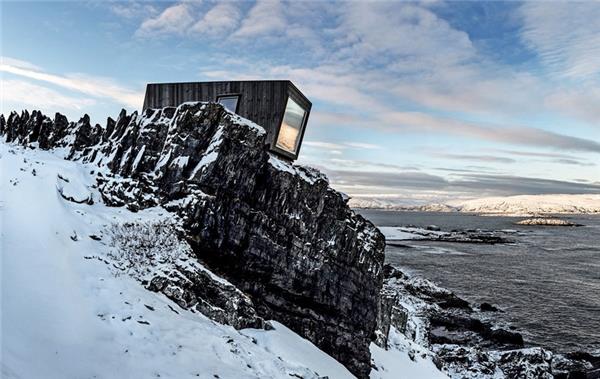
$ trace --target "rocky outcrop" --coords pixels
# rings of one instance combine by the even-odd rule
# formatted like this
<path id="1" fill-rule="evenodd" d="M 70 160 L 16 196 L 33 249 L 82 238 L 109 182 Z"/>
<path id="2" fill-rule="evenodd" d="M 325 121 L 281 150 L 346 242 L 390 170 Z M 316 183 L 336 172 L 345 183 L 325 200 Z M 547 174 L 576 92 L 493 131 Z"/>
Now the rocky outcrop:
<path id="1" fill-rule="evenodd" d="M 52 120 L 37 112 L 10 115 L 3 129 L 7 141 L 25 144 L 38 143 L 41 148 L 69 147 L 68 157 L 99 167 L 98 188 L 105 203 L 135 210 L 160 204 L 181 219 L 181 226 L 198 259 L 249 296 L 259 317 L 278 320 L 308 339 L 342 363 L 360 378 L 368 377 L 370 369 L 369 344 L 374 336 L 383 275 L 384 237 L 372 224 L 349 209 L 343 196 L 329 187 L 325 177 L 313 169 L 293 165 L 270 154 L 265 145 L 265 132 L 261 127 L 225 111 L 220 105 L 193 103 L 174 108 L 147 111 L 142 115 L 121 113 L 116 121 L 109 119 L 106 127 L 91 126 L 89 117 L 83 117 L 79 122 L 66 124 L 65 119 L 58 115 Z M 169 283 L 157 282 L 152 285 L 162 291 Z"/>
<path id="2" fill-rule="evenodd" d="M 182 231 L 173 216 L 153 222 L 132 222 L 111 224 L 103 229 L 102 236 L 89 236 L 96 240 L 104 240 L 109 248 L 108 255 L 96 258 L 111 263 L 109 267 L 118 275 L 125 273 L 137 280 L 149 290 L 162 293 L 181 307 L 192 312 L 199 312 L 220 323 L 230 325 L 238 329 L 245 328 L 262 328 L 269 326 L 256 313 L 254 305 L 249 297 L 229 282 L 215 275 L 195 259 L 193 251 L 187 242 L 181 238 Z M 175 309 L 171 307 L 172 312 L 180 313 Z"/>
<path id="3" fill-rule="evenodd" d="M 429 348 L 433 352 L 432 359 L 438 366 L 452 378 L 471 378 L 475 379 L 516 378 L 532 379 L 547 378 L 596 378 L 595 373 L 600 363 L 600 359 L 589 354 L 559 355 L 539 347 L 524 347 L 523 337 L 519 333 L 499 327 L 489 316 L 489 312 L 500 311 L 491 304 L 483 303 L 478 312 L 465 300 L 425 279 L 409 276 L 388 264 L 384 268 L 385 279 L 380 300 L 381 304 L 377 334 L 379 345 L 386 348 L 385 340 L 391 327 L 419 345 Z M 399 323 L 393 320 L 404 320 Z"/>
<path id="4" fill-rule="evenodd" d="M 515 224 L 520 225 L 548 226 L 583 226 L 583 225 L 566 220 L 557 218 L 550 218 L 539 217 L 535 218 L 531 218 L 522 220 L 515 222 Z"/>

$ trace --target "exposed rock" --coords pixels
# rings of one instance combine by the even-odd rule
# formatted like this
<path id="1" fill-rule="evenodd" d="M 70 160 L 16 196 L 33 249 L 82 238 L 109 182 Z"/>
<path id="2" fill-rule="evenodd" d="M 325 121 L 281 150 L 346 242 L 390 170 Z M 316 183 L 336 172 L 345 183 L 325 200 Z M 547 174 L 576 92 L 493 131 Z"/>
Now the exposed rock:
<path id="1" fill-rule="evenodd" d="M 380 311 L 384 313 L 378 317 L 377 343 L 385 347 L 386 333 L 393 327 L 420 345 L 429 348 L 435 353 L 434 362 L 453 378 L 486 379 L 511 378 L 592 378 L 600 363 L 600 359 L 586 353 L 575 353 L 565 356 L 554 354 L 540 347 L 524 348 L 523 335 L 496 326 L 486 317 L 473 310 L 470 304 L 449 291 L 439 287 L 427 280 L 408 276 L 395 268 L 385 264 L 384 269 L 385 278 L 382 293 Z M 404 330 L 393 324 L 392 314 L 400 309 L 406 321 Z M 498 309 L 484 302 L 480 310 Z"/>
<path id="2" fill-rule="evenodd" d="M 540 348 L 534 348 L 506 351 L 484 351 L 474 348 L 459 347 L 450 345 L 435 346 L 434 350 L 438 356 L 444 363 L 444 369 L 453 377 L 480 379 L 493 378 L 546 379 L 552 379 L 551 361 L 553 357 L 552 353 Z"/>
<path id="3" fill-rule="evenodd" d="M 70 147 L 68 157 L 96 165 L 112 175 L 98 175 L 98 188 L 106 204 L 136 210 L 160 204 L 180 217 L 185 234 L 198 259 L 249 296 L 259 316 L 279 320 L 341 362 L 360 378 L 368 377 L 370 369 L 369 345 L 374 336 L 383 275 L 384 237 L 372 224 L 348 208 L 347 198 L 330 188 L 325 177 L 315 170 L 291 164 L 271 155 L 265 145 L 265 133 L 261 127 L 228 112 L 216 104 L 189 103 L 179 107 L 147 111 L 142 115 L 121 113 L 115 122 L 108 118 L 106 128 L 91 125 L 86 115 L 77 123 L 68 123 L 58 114 L 53 121 L 37 112 L 33 122 L 28 114 L 11 114 L 4 127 L 6 139 L 24 144 L 38 142 L 41 148 Z M 204 276 L 195 273 L 185 293 L 198 292 L 203 285 L 217 289 L 213 282 L 206 284 Z M 164 292 L 171 283 L 163 278 L 148 282 L 152 288 Z M 228 318 L 214 313 L 198 301 L 199 310 L 217 319 Z M 199 299 L 211 298 L 210 294 L 200 294 Z M 228 308 L 222 304 L 216 304 L 219 309 Z M 217 297 L 226 295 L 223 288 Z M 179 300 L 188 302 L 184 296 Z"/>
<path id="4" fill-rule="evenodd" d="M 484 312 L 496 312 L 500 311 L 498 308 L 491 304 L 486 302 L 480 304 L 479 309 Z"/>
<path id="5" fill-rule="evenodd" d="M 513 241 L 507 237 L 505 231 L 475 230 L 458 230 L 442 231 L 439 227 L 432 225 L 422 228 L 410 225 L 402 227 L 383 227 L 382 229 L 387 236 L 387 245 L 398 246 L 398 241 L 414 240 L 427 241 L 454 242 L 462 243 L 485 244 L 497 244 L 512 243 Z"/>
<path id="6" fill-rule="evenodd" d="M 107 243 L 111 250 L 107 257 L 100 258 L 110 260 L 117 274 L 126 273 L 143 284 L 149 290 L 162 293 L 183 308 L 194 312 L 198 311 L 218 322 L 238 328 L 261 328 L 266 325 L 263 319 L 257 315 L 252 302 L 249 297 L 230 283 L 212 273 L 196 260 L 189 244 L 180 237 L 181 232 L 172 218 L 152 223 L 139 222 L 135 223 L 112 224 L 102 232 L 107 236 Z"/>
<path id="7" fill-rule="evenodd" d="M 195 310 L 220 323 L 230 325 L 237 329 L 248 328 L 264 328 L 266 325 L 263 319 L 257 315 L 252 302 L 250 298 L 231 284 L 218 279 L 207 271 L 197 268 L 191 269 L 182 265 L 177 265 L 165 275 L 155 275 L 145 287 L 149 290 L 162 293 L 185 309 Z"/>
<path id="8" fill-rule="evenodd" d="M 536 218 L 531 218 L 518 221 L 516 224 L 521 225 L 549 226 L 583 226 L 580 224 L 574 223 L 570 221 L 557 218 L 553 218 L 540 217 Z"/>

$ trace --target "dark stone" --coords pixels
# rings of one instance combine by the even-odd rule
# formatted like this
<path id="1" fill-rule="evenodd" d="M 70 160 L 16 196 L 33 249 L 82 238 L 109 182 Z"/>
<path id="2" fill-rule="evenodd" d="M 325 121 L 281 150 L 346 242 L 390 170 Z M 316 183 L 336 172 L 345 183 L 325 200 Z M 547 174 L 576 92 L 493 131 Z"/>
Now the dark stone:
<path id="1" fill-rule="evenodd" d="M 375 334 L 383 275 L 384 237 L 371 223 L 347 207 L 347 198 L 330 188 L 325 177 L 315 170 L 282 161 L 268 152 L 264 131 L 242 121 L 216 104 L 185 104 L 179 107 L 145 111 L 141 116 L 121 111 L 116 121 L 108 118 L 106 128 L 91 125 L 86 115 L 78 123 L 69 123 L 58 113 L 53 122 L 37 112 L 31 123 L 29 113 L 12 113 L 3 128 L 6 140 L 25 144 L 37 142 L 43 150 L 69 144 L 69 158 L 108 168 L 115 176 L 98 176 L 98 188 L 105 204 L 137 210 L 161 204 L 181 217 L 183 229 L 198 258 L 213 271 L 226 278 L 249 298 L 258 317 L 278 320 L 312 342 L 342 363 L 359 378 L 367 378 L 370 371 L 369 345 Z M 225 303 L 217 304 L 222 293 L 201 293 L 219 288 L 213 283 L 206 284 L 200 275 L 179 301 L 198 301 L 193 308 L 235 326 Z M 147 284 L 152 290 L 163 291 L 166 283 L 157 279 Z M 216 305 L 225 312 L 211 312 L 210 305 Z M 200 299 L 213 299 L 205 306 Z"/>
<path id="2" fill-rule="evenodd" d="M 498 312 L 499 310 L 498 308 L 490 304 L 490 303 L 485 302 L 480 304 L 480 310 L 484 312 Z"/>

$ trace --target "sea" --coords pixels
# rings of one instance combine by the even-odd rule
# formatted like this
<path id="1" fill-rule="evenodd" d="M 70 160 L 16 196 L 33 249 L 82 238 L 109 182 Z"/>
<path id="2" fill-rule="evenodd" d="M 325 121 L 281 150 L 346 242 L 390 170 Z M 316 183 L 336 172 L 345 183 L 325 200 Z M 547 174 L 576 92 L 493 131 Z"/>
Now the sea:
<path id="1" fill-rule="evenodd" d="M 481 229 L 498 231 L 506 230 L 513 243 L 490 245 L 447 242 L 415 241 L 403 241 L 403 246 L 386 246 L 386 261 L 413 275 L 422 276 L 454 292 L 458 295 L 476 304 L 487 302 L 495 305 L 505 312 L 497 313 L 501 321 L 515 326 L 528 344 L 545 347 L 557 352 L 584 351 L 600 353 L 600 215 L 560 216 L 575 223 L 584 225 L 579 227 L 515 225 L 521 218 L 494 216 L 481 216 L 463 213 L 403 212 L 380 210 L 359 210 L 357 211 L 378 226 L 411 226 L 424 227 L 434 224 L 445 231 Z"/>

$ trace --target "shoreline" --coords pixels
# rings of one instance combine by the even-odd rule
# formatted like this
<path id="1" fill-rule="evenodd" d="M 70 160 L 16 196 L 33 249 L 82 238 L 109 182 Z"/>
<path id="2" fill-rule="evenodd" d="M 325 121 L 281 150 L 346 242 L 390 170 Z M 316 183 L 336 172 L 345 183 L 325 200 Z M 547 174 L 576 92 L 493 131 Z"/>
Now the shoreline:
<path id="1" fill-rule="evenodd" d="M 564 353 L 557 353 L 545 347 L 525 342 L 522 331 L 498 318 L 498 314 L 506 312 L 494 304 L 485 302 L 477 305 L 458 296 L 454 292 L 439 286 L 435 283 L 402 267 L 386 264 L 385 268 L 384 293 L 393 294 L 399 298 L 395 317 L 396 323 L 391 323 L 396 330 L 423 348 L 428 350 L 432 359 L 439 369 L 452 378 L 497 378 L 500 371 L 505 378 L 515 377 L 532 378 L 600 378 L 600 354 L 595 351 L 585 351 L 581 350 Z"/>

